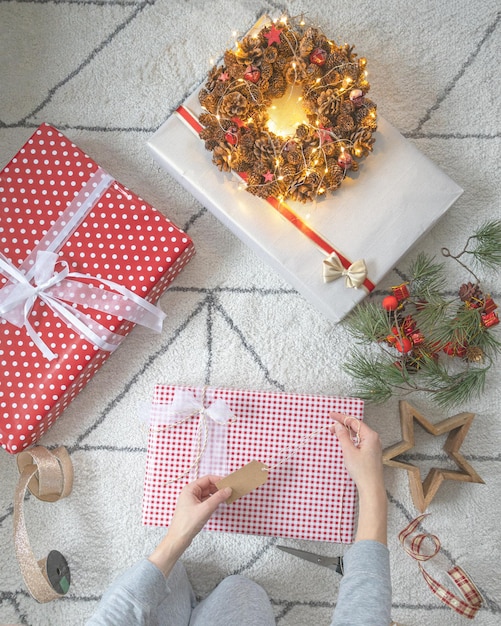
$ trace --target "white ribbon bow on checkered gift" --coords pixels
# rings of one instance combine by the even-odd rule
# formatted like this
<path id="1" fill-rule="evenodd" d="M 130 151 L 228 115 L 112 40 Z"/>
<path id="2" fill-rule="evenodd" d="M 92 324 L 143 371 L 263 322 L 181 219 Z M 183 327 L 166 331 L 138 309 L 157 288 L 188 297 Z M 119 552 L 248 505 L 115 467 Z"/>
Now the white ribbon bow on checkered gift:
<path id="1" fill-rule="evenodd" d="M 192 392 L 186 389 L 176 389 L 171 403 L 166 406 L 153 404 L 152 409 L 152 416 L 157 428 L 170 430 L 190 420 L 198 417 L 198 425 L 193 456 L 193 460 L 188 468 L 176 478 L 169 480 L 168 484 L 175 482 L 188 475 L 194 469 L 196 474 L 201 473 L 227 473 L 224 471 L 217 471 L 218 468 L 225 468 L 227 455 L 226 438 L 222 436 L 222 432 L 226 433 L 226 427 L 230 424 L 236 422 L 237 418 L 225 402 L 220 399 L 216 399 L 209 405 L 205 407 L 205 398 L 206 390 L 204 389 L 202 400 L 198 400 Z M 207 467 L 211 466 L 211 471 L 204 471 L 200 470 L 202 459 L 206 456 L 209 447 L 211 447 L 210 457 L 207 461 Z M 159 422 L 164 422 L 163 428 L 159 426 Z M 223 426 L 225 429 L 218 429 L 217 426 Z"/>

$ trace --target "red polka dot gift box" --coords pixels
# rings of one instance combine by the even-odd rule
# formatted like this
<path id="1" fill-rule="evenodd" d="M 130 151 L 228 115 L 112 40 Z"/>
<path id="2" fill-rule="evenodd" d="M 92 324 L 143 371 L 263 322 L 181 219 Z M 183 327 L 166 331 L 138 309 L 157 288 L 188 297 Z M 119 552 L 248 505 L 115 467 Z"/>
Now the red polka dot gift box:
<path id="1" fill-rule="evenodd" d="M 364 401 L 354 398 L 243 390 L 161 385 L 155 387 L 150 413 L 142 512 L 143 525 L 165 527 L 169 525 L 180 490 L 190 481 L 207 474 L 226 476 L 253 461 L 258 461 L 257 471 L 266 474 L 261 481 L 257 475 L 257 484 L 262 484 L 231 504 L 223 504 L 205 526 L 207 530 L 344 543 L 352 543 L 354 536 L 356 500 L 356 489 L 344 466 L 342 452 L 337 439 L 329 430 L 332 420 L 329 416 L 332 410 L 351 416 L 355 433 L 357 420 L 363 419 Z"/>
<path id="2" fill-rule="evenodd" d="M 193 241 L 168 219 L 118 182 L 55 128 L 44 123 L 0 173 L 0 360 L 3 374 L 0 380 L 0 445 L 13 455 L 38 441 L 137 323 L 160 332 L 165 315 L 154 303 L 194 254 Z"/>

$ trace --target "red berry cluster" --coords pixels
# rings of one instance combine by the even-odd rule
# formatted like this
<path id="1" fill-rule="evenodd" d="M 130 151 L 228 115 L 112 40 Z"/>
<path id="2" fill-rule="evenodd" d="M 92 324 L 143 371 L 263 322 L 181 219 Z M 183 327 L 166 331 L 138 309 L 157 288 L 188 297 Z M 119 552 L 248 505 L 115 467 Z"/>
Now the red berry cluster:
<path id="1" fill-rule="evenodd" d="M 382 302 L 382 306 L 388 313 L 392 323 L 391 332 L 385 337 L 385 341 L 403 355 L 406 359 L 406 365 L 419 368 L 420 357 L 425 355 L 436 360 L 440 351 L 452 357 L 468 358 L 468 341 L 451 341 L 443 345 L 431 344 L 418 327 L 417 323 L 412 314 L 404 314 L 405 306 L 411 303 L 408 283 L 403 283 L 392 288 L 392 294 L 385 297 Z M 479 309 L 481 324 L 484 328 L 489 328 L 499 323 L 499 317 L 495 311 L 497 305 L 490 296 L 484 296 L 478 288 L 467 298 L 461 297 L 466 308 Z M 417 312 L 426 306 L 426 302 L 412 302 Z M 395 365 L 402 366 L 400 361 Z"/>
<path id="2" fill-rule="evenodd" d="M 394 323 L 391 329 L 391 333 L 386 338 L 387 343 L 391 345 L 404 355 L 410 353 L 414 347 L 423 344 L 424 337 L 417 327 L 417 325 L 412 315 L 401 316 L 400 312 L 404 310 L 404 305 L 410 295 L 407 285 L 409 283 L 403 283 L 392 288 L 392 294 L 385 297 L 382 302 L 382 306 L 386 311 L 394 313 L 393 317 Z"/>

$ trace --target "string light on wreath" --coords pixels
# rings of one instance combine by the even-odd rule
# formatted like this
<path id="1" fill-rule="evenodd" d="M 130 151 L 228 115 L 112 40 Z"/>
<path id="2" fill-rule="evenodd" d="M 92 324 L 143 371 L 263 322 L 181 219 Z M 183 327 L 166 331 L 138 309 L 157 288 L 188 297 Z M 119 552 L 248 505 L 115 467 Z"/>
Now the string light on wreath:
<path id="1" fill-rule="evenodd" d="M 214 164 L 222 171 L 235 171 L 246 179 L 245 187 L 248 192 L 263 198 L 274 197 L 282 201 L 289 199 L 305 202 L 314 200 L 336 190 L 350 173 L 358 170 L 360 161 L 372 151 L 377 123 L 376 105 L 367 97 L 370 86 L 367 79 L 366 58 L 358 58 L 351 45 L 340 46 L 327 38 L 320 29 L 305 24 L 304 19 L 289 19 L 285 16 L 236 41 L 234 49 L 225 51 L 223 65 L 213 65 L 198 96 L 205 111 L 199 118 L 203 128 L 200 134 L 207 150 L 211 151 Z"/>

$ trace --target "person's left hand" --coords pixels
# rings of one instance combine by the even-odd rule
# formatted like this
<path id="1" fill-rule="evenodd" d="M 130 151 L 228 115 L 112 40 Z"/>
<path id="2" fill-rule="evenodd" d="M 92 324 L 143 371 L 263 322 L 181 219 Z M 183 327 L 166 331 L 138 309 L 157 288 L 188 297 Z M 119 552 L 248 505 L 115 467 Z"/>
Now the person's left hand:
<path id="1" fill-rule="evenodd" d="M 185 548 L 189 546 L 194 538 L 205 525 L 211 516 L 216 510 L 231 494 L 231 488 L 218 490 L 215 483 L 222 478 L 218 476 L 208 475 L 195 480 L 184 487 L 179 494 L 174 514 L 170 524 L 168 533 L 169 537 L 181 543 Z"/>

